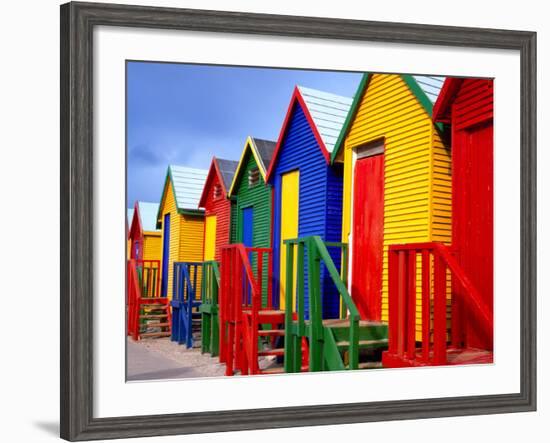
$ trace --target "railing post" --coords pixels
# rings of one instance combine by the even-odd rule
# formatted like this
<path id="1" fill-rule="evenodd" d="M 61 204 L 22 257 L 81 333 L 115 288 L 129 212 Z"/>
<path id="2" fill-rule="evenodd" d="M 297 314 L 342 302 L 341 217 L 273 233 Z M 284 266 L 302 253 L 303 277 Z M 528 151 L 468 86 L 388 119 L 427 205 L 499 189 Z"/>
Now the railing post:
<path id="1" fill-rule="evenodd" d="M 446 364 L 446 267 L 444 261 L 438 254 L 434 254 L 434 354 L 433 364 L 438 365 Z"/>
<path id="2" fill-rule="evenodd" d="M 424 362 L 428 362 L 430 354 L 430 330 L 431 312 L 430 314 L 431 306 L 430 296 L 431 290 L 431 263 L 429 250 L 423 248 L 422 253 L 422 358 Z"/>
<path id="3" fill-rule="evenodd" d="M 409 359 L 413 360 L 416 356 L 416 343 L 415 339 L 416 327 L 416 251 L 413 249 L 408 252 L 407 276 L 408 278 L 407 298 L 406 302 L 408 306 L 407 317 L 407 352 L 406 354 Z"/>
<path id="4" fill-rule="evenodd" d="M 289 373 L 294 372 L 295 365 L 293 360 L 295 352 L 294 348 L 295 342 L 293 338 L 293 317 L 292 295 L 293 277 L 293 244 L 289 242 L 285 244 L 286 249 L 285 288 L 285 340 L 284 345 L 285 349 L 284 354 L 284 366 L 285 372 Z"/>
<path id="5" fill-rule="evenodd" d="M 406 299 L 406 257 L 407 253 L 404 251 L 398 251 L 398 266 L 397 289 L 397 325 L 396 329 L 397 333 L 397 354 L 401 359 L 404 356 L 406 328 L 405 330 L 407 300 Z"/>
<path id="6" fill-rule="evenodd" d="M 388 352 L 393 355 L 397 354 L 398 332 L 398 281 L 399 275 L 398 262 L 398 253 L 390 248 L 388 252 L 388 291 L 389 311 Z"/>
<path id="7" fill-rule="evenodd" d="M 310 322 L 310 371 L 314 372 L 322 370 L 323 363 L 322 348 L 323 332 L 322 315 L 320 303 L 320 262 L 316 246 L 311 236 L 307 241 L 308 253 L 308 280 L 309 300 Z"/>

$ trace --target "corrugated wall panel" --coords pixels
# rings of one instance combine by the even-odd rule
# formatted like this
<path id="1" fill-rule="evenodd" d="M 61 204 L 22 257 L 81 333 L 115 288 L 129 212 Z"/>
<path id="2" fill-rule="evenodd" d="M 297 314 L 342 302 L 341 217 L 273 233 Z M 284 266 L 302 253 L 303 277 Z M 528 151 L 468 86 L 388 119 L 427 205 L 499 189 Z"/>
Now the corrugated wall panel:
<path id="1" fill-rule="evenodd" d="M 143 255 L 144 260 L 161 260 L 162 252 L 162 240 L 161 233 L 151 233 L 145 230 L 144 234 L 144 238 Z"/>
<path id="2" fill-rule="evenodd" d="M 339 190 L 341 177 L 334 173 L 329 173 L 329 168 L 301 107 L 295 106 L 274 170 L 275 206 L 273 240 L 275 273 L 276 278 L 274 293 L 279 294 L 278 276 L 279 272 L 280 242 L 280 225 L 281 197 L 280 193 L 281 175 L 292 170 L 300 169 L 299 224 L 299 236 L 320 235 L 325 241 L 328 235 L 327 226 L 330 226 L 330 237 L 336 232 L 339 239 L 341 230 L 341 208 L 341 195 Z M 336 316 L 339 308 L 339 297 L 334 288 L 327 273 L 323 270 L 321 282 L 321 289 L 324 296 L 324 314 L 327 318 Z M 327 215 L 330 210 L 331 215 L 329 223 Z M 329 186 L 331 190 L 330 195 L 328 191 Z M 308 283 L 306 279 L 306 292 Z"/>
<path id="3" fill-rule="evenodd" d="M 434 226 L 440 238 L 448 239 L 450 220 L 447 213 L 450 184 L 449 156 L 432 124 L 430 117 L 399 75 L 373 74 L 345 140 L 344 165 L 344 207 L 342 241 L 348 241 L 351 227 L 352 181 L 353 167 L 352 150 L 382 138 L 385 142 L 384 237 L 382 295 L 382 320 L 388 321 L 388 264 L 387 249 L 390 244 L 430 241 Z M 418 310 L 417 319 L 417 334 L 421 332 L 421 316 Z M 420 284 L 420 266 L 417 280 Z"/>

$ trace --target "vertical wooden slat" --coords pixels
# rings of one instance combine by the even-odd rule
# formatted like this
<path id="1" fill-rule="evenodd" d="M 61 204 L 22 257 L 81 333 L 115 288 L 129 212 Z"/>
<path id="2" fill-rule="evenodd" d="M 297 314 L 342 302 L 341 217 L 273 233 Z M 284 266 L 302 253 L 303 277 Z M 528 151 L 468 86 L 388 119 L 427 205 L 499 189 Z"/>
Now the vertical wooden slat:
<path id="1" fill-rule="evenodd" d="M 406 313 L 407 335 L 406 351 L 407 358 L 412 360 L 415 359 L 416 349 L 416 343 L 415 339 L 416 325 L 416 251 L 411 249 L 408 253 L 407 274 L 407 296 L 406 304 L 408 308 Z"/>
<path id="2" fill-rule="evenodd" d="M 407 251 L 398 251 L 398 262 L 397 266 L 398 270 L 397 283 L 397 304 L 396 302 L 397 310 L 397 326 L 396 330 L 397 342 L 397 355 L 401 358 L 403 358 L 405 345 L 405 332 L 406 310 L 406 261 Z"/>
<path id="3" fill-rule="evenodd" d="M 301 337 L 305 335 L 305 297 L 304 268 L 304 242 L 298 242 L 296 246 L 297 246 L 297 282 L 296 286 L 297 296 L 298 327 L 297 331 L 297 335 Z"/>
<path id="4" fill-rule="evenodd" d="M 285 372 L 289 373 L 294 372 L 295 362 L 294 364 L 295 352 L 295 348 L 296 344 L 292 332 L 292 315 L 293 311 L 292 306 L 292 281 L 293 265 L 292 267 L 293 259 L 293 244 L 288 243 L 283 247 L 286 247 L 286 264 L 285 297 L 285 345 L 284 364 Z"/>
<path id="5" fill-rule="evenodd" d="M 425 362 L 429 361 L 430 345 L 430 306 L 431 272 L 430 253 L 427 249 L 423 249 L 422 252 L 422 357 Z"/>
<path id="6" fill-rule="evenodd" d="M 436 255 L 434 257 L 434 354 L 434 364 L 438 365 L 446 363 L 446 267 L 442 258 Z"/>
<path id="7" fill-rule="evenodd" d="M 389 277 L 388 281 L 389 307 L 389 353 L 395 355 L 397 351 L 398 335 L 398 279 L 399 275 L 398 262 L 398 254 L 394 251 L 389 251 L 388 254 Z"/>

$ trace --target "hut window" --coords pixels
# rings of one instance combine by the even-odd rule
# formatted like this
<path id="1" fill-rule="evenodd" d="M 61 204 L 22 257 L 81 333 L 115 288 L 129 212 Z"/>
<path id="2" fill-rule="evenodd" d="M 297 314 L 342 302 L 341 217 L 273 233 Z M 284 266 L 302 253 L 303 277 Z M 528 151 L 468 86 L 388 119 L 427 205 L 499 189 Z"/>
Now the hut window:
<path id="1" fill-rule="evenodd" d="M 259 170 L 258 168 L 254 168 L 248 171 L 248 183 L 249 187 L 253 187 L 259 183 Z"/>
<path id="2" fill-rule="evenodd" d="M 221 185 L 218 184 L 214 186 L 213 191 L 213 196 L 214 200 L 221 198 L 222 192 Z"/>

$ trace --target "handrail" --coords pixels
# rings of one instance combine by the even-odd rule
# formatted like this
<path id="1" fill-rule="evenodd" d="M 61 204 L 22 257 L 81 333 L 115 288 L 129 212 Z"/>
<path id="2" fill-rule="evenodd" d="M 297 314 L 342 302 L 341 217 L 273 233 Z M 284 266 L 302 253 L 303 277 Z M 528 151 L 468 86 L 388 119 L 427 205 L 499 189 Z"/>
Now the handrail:
<path id="1" fill-rule="evenodd" d="M 416 278 L 417 254 L 421 255 L 422 333 L 422 359 L 433 364 L 447 364 L 447 327 L 446 323 L 447 295 L 447 268 L 451 273 L 454 283 L 459 283 L 464 290 L 452 294 L 461 298 L 474 313 L 479 316 L 485 333 L 491 336 L 493 327 L 493 318 L 492 311 L 482 298 L 479 292 L 467 276 L 447 245 L 437 242 L 418 243 L 390 245 L 388 249 L 389 259 L 390 337 L 389 353 L 413 361 L 417 358 L 415 333 L 416 321 Z M 433 355 L 430 349 L 432 288 L 433 280 Z M 451 333 L 455 336 L 460 336 L 454 328 L 461 328 L 458 322 L 453 321 Z M 453 340 L 457 345 L 459 340 Z"/>
<path id="2" fill-rule="evenodd" d="M 297 246 L 297 265 L 298 269 L 296 277 L 297 305 L 297 334 L 302 335 L 305 331 L 304 306 L 304 283 L 302 270 L 304 265 L 304 247 L 307 247 L 308 261 L 308 272 L 310 339 L 311 356 L 310 361 L 310 371 L 317 371 L 322 369 L 321 352 L 316 352 L 315 348 L 324 340 L 324 329 L 322 316 L 321 295 L 319 286 L 314 283 L 320 281 L 320 261 L 322 260 L 347 310 L 350 325 L 349 334 L 349 369 L 358 369 L 359 327 L 360 314 L 349 293 L 343 278 L 345 269 L 342 269 L 342 274 L 339 273 L 326 247 L 340 247 L 343 251 L 343 259 L 347 257 L 347 244 L 337 242 L 323 242 L 320 236 L 309 236 L 304 238 L 286 239 L 283 243 L 287 246 L 286 265 L 285 311 L 286 335 L 288 338 L 292 329 L 293 317 L 292 295 L 294 282 L 293 274 L 294 246 Z M 285 364 L 288 369 L 297 366 L 291 361 L 287 362 L 285 351 Z M 287 337 L 289 358 L 294 351 L 290 349 L 291 345 Z M 343 268 L 346 263 L 341 263 Z"/>

